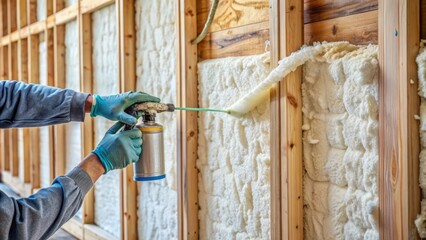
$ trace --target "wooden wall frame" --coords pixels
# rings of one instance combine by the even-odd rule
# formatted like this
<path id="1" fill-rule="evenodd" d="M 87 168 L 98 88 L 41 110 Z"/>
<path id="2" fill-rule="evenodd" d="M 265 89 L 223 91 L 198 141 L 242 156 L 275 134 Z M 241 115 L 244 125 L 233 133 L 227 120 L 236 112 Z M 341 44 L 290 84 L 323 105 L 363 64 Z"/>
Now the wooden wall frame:
<path id="1" fill-rule="evenodd" d="M 271 129 L 276 129 L 279 131 L 271 131 L 271 237 L 274 239 L 303 239 L 303 185 L 302 132 L 302 96 L 301 92 L 302 74 L 302 68 L 300 67 L 296 71 L 290 74 L 272 89 L 270 102 L 271 112 Z M 303 14 L 303 0 L 276 0 L 272 2 L 270 17 L 271 27 L 270 31 L 271 37 L 271 68 L 277 67 L 278 60 L 299 49 L 303 44 L 304 31 Z"/>
<path id="2" fill-rule="evenodd" d="M 189 111 L 182 111 L 178 113 L 177 141 L 178 147 L 177 155 L 178 171 L 178 239 L 199 239 L 198 222 L 198 170 L 196 166 L 197 157 L 198 135 L 198 130 L 197 113 Z M 198 107 L 198 92 L 197 88 L 198 84 L 197 69 L 198 58 L 197 45 L 192 45 L 191 40 L 196 38 L 197 34 L 196 25 L 197 12 L 196 4 L 196 0 L 179 0 L 176 5 L 177 43 L 177 69 L 176 73 L 177 85 L 177 106 Z"/>
<path id="3" fill-rule="evenodd" d="M 272 66 L 276 66 L 278 60 L 307 43 L 317 40 L 313 35 L 326 35 L 329 26 L 337 23 L 347 27 L 356 19 L 363 16 L 354 31 L 372 33 L 357 43 L 367 43 L 374 39 L 377 27 L 373 24 L 378 13 L 380 76 L 380 131 L 379 135 L 380 157 L 378 173 L 380 205 L 379 222 L 381 239 L 412 239 L 417 237 L 414 221 L 420 206 L 420 191 L 418 187 L 419 147 L 418 122 L 413 118 L 419 111 L 418 84 L 415 60 L 419 46 L 420 30 L 424 33 L 425 26 L 420 27 L 420 6 L 426 6 L 426 1 L 391 1 L 379 0 L 378 8 L 373 2 L 364 3 L 369 12 L 356 11 L 356 15 L 339 14 L 338 18 L 321 19 L 316 15 L 304 20 L 304 2 L 300 0 L 270 0 L 270 19 L 250 26 L 250 31 L 259 35 L 250 35 L 243 43 L 259 43 L 269 35 L 271 42 Z M 81 91 L 93 93 L 92 38 L 91 13 L 111 4 L 116 4 L 117 20 L 120 92 L 134 90 L 136 86 L 136 51 L 134 21 L 134 0 L 123 1 L 107 0 L 82 0 L 65 8 L 63 0 L 46 1 L 47 17 L 37 22 L 37 0 L 0 0 L 0 78 L 20 79 L 32 83 L 39 83 L 39 34 L 43 32 L 47 47 L 47 69 L 49 86 L 65 87 L 64 69 L 65 64 L 64 33 L 64 23 L 77 19 L 78 24 Z M 278 130 L 271 133 L 271 237 L 275 239 L 303 239 L 302 159 L 301 104 L 300 88 L 302 77 L 300 68 L 271 90 L 271 127 Z M 176 4 L 177 48 L 177 105 L 197 107 L 197 62 L 200 56 L 215 58 L 235 54 L 231 43 L 215 53 L 208 52 L 219 43 L 230 39 L 225 30 L 210 35 L 197 47 L 189 43 L 197 34 L 196 26 L 197 20 L 197 0 L 177 0 Z M 178 239 L 198 239 L 198 171 L 195 164 L 197 159 L 197 114 L 190 112 L 178 113 L 177 141 L 178 145 Z M 18 176 L 19 161 L 16 145 L 10 142 L 17 142 L 17 130 L 1 130 L 0 162 L 3 180 L 22 195 L 40 188 L 39 129 L 24 130 L 25 145 L 29 150 L 24 153 L 26 170 L 22 176 Z M 132 179 L 133 171 L 131 166 L 122 171 L 120 184 L 121 188 L 121 239 L 137 239 L 137 185 Z M 73 219 L 63 227 L 79 238 L 94 239 L 109 239 L 107 233 L 94 224 L 94 193 L 92 188 L 84 200 L 82 222 Z M 50 127 L 50 141 L 58 143 L 51 150 L 51 181 L 56 175 L 65 173 L 64 126 Z M 82 154 L 87 155 L 95 148 L 94 120 L 87 116 L 82 127 Z M 329 40 L 339 40 L 354 37 L 351 32 L 333 29 L 337 32 Z M 243 34 L 243 26 L 233 30 L 236 35 Z"/>
<path id="4" fill-rule="evenodd" d="M 420 12 L 419 1 L 391 1 L 379 0 L 379 61 L 380 65 L 379 96 L 379 153 L 378 179 L 379 189 L 379 223 L 381 239 L 418 239 L 417 231 L 414 222 L 420 210 L 419 167 L 419 122 L 413 117 L 419 113 L 419 97 L 417 93 L 418 80 L 417 75 L 417 66 L 415 59 L 418 53 L 420 36 Z M 412 79 L 415 84 L 410 84 Z"/>

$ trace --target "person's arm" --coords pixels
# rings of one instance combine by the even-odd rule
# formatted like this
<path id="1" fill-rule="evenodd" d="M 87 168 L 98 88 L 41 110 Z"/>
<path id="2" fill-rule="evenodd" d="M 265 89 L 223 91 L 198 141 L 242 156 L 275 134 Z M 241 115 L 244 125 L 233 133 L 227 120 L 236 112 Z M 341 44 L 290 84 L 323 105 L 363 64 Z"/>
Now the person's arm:
<path id="1" fill-rule="evenodd" d="M 50 187 L 42 189 L 38 192 L 26 198 L 16 199 L 9 197 L 0 191 L 0 239 L 47 239 L 76 213 L 81 206 L 84 197 L 101 175 L 115 169 L 120 169 L 125 167 L 129 164 L 137 161 L 141 152 L 141 133 L 138 129 L 134 129 L 117 133 L 125 124 L 119 122 L 109 129 L 95 150 L 84 159 L 79 165 L 66 175 L 55 179 L 53 183 Z"/>
<path id="2" fill-rule="evenodd" d="M 86 111 L 89 107 L 88 98 L 90 94 L 81 93 L 67 89 L 64 90 L 56 88 L 33 84 L 27 84 L 15 81 L 0 81 L 0 128 L 41 126 L 64 123 L 72 121 L 83 121 Z"/>
<path id="3" fill-rule="evenodd" d="M 27 84 L 15 81 L 0 81 L 0 128 L 44 126 L 54 124 L 58 124 L 73 121 L 83 121 L 85 114 L 90 112 L 90 117 L 102 116 L 110 120 L 123 122 L 130 125 L 135 125 L 137 118 L 124 112 L 127 108 L 136 103 L 147 102 L 159 102 L 160 99 L 142 92 L 128 92 L 120 94 L 106 96 L 92 95 L 82 93 L 67 89 L 64 90 L 47 86 L 32 84 Z"/>
<path id="4" fill-rule="evenodd" d="M 42 189 L 29 197 L 16 199 L 8 196 L 0 190 L 0 239 L 47 239 L 52 235 L 78 211 L 82 204 L 84 197 L 93 185 L 92 178 L 85 170 L 87 167 L 86 163 L 92 165 L 95 159 L 98 163 L 101 170 L 102 166 L 95 155 L 91 154 L 82 163 L 80 167 L 76 167 L 66 175 L 56 178 L 50 187 Z M 100 178 L 97 174 L 93 174 L 94 179 Z"/>

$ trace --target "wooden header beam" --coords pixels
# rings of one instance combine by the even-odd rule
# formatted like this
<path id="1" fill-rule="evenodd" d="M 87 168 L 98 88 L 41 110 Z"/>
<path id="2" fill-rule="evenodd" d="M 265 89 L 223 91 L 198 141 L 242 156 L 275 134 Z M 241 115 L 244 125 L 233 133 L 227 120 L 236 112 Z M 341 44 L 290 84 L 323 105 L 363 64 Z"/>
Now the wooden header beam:
<path id="1" fill-rule="evenodd" d="M 414 117 L 419 112 L 419 98 L 417 94 L 417 66 L 415 61 L 418 51 L 420 37 L 419 14 L 419 1 L 407 1 L 403 0 L 395 1 L 379 0 L 379 56 L 380 68 L 379 91 L 379 165 L 378 169 L 379 193 L 379 220 L 380 238 L 388 240 L 397 239 L 414 239 L 418 238 L 414 221 L 420 210 L 419 169 L 419 135 L 418 122 Z M 415 84 L 410 84 L 410 80 L 414 80 Z"/>

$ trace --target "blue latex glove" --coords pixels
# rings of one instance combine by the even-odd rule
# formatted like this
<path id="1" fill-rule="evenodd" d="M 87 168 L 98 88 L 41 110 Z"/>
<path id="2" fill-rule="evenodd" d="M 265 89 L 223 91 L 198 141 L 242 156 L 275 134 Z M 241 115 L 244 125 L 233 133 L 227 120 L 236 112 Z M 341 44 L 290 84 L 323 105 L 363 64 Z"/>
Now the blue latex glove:
<path id="1" fill-rule="evenodd" d="M 126 93 L 114 95 L 106 96 L 93 95 L 93 99 L 94 98 L 90 114 L 91 117 L 102 116 L 110 120 L 123 122 L 129 125 L 135 125 L 137 120 L 135 117 L 124 112 L 127 108 L 136 103 L 151 102 L 158 102 L 161 100 L 158 98 L 142 92 L 126 92 Z"/>
<path id="2" fill-rule="evenodd" d="M 96 154 L 100 160 L 105 169 L 105 173 L 106 173 L 114 169 L 120 169 L 125 168 L 128 164 L 132 163 L 137 162 L 141 153 L 142 149 L 142 134 L 140 130 L 134 129 L 117 133 L 124 125 L 125 123 L 117 122 L 108 130 L 103 138 L 96 148 L 92 153 Z"/>

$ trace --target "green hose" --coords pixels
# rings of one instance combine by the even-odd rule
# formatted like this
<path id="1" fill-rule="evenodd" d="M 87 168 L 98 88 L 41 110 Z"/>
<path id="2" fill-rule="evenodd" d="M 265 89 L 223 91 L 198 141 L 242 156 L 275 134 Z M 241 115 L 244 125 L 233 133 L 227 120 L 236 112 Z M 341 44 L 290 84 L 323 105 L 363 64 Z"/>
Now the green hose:
<path id="1" fill-rule="evenodd" d="M 198 108 L 182 107 L 175 107 L 175 110 L 181 110 L 192 111 L 209 112 L 221 112 L 229 114 L 229 111 L 217 109 L 205 108 Z"/>

